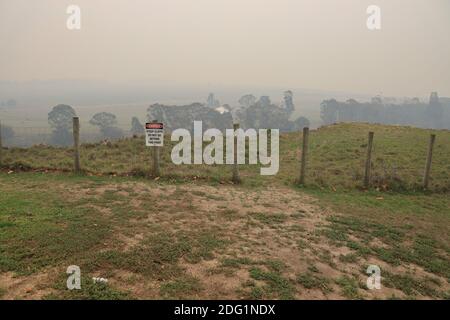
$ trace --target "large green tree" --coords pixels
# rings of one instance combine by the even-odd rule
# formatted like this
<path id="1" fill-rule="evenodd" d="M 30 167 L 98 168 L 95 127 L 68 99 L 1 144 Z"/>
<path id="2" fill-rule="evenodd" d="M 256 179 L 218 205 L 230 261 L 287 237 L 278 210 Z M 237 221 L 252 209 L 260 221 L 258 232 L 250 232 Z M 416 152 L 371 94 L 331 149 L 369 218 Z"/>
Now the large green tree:
<path id="1" fill-rule="evenodd" d="M 90 125 L 91 124 L 100 128 L 100 130 L 105 138 L 116 139 L 123 137 L 123 131 L 117 127 L 117 119 L 115 115 L 111 113 L 106 112 L 102 112 L 94 115 L 90 121 Z"/>
<path id="2" fill-rule="evenodd" d="M 48 115 L 48 122 L 53 130 L 51 140 L 52 143 L 58 145 L 69 145 L 72 141 L 72 137 L 71 133 L 73 126 L 73 119 L 76 115 L 75 111 L 70 105 L 60 104 L 52 108 Z"/>

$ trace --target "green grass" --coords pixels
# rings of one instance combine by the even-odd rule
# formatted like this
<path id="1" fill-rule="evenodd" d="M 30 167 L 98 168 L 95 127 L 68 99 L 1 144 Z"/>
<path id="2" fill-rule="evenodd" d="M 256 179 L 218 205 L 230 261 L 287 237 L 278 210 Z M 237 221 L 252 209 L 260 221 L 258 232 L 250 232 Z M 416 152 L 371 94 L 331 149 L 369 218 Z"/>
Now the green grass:
<path id="1" fill-rule="evenodd" d="M 332 216 L 327 220 L 332 223 L 320 231 L 334 244 L 340 246 L 344 245 L 354 250 L 354 253 L 349 256 L 341 257 L 341 261 L 356 261 L 358 257 L 365 257 L 372 255 L 394 266 L 408 263 L 412 263 L 422 267 L 427 271 L 450 279 L 450 208 L 450 196 L 439 194 L 395 193 L 361 192 L 357 191 L 347 192 L 326 192 L 314 190 L 307 191 L 319 198 L 323 206 L 327 205 L 343 214 Z M 358 241 L 350 240 L 350 236 L 356 237 Z M 382 246 L 371 241 L 378 240 Z"/>
<path id="2" fill-rule="evenodd" d="M 240 257 L 242 258 L 226 258 L 222 259 L 221 264 L 222 267 L 231 268 L 239 268 L 243 265 L 251 265 L 255 263 L 255 262 L 250 259 L 245 257 L 244 258 Z"/>
<path id="3" fill-rule="evenodd" d="M 287 267 L 283 261 L 270 259 L 264 260 L 254 260 L 243 257 L 238 257 L 234 258 L 227 258 L 222 260 L 221 268 L 225 268 L 225 272 L 230 269 L 236 269 L 247 268 L 251 279 L 242 285 L 251 289 L 245 293 L 247 298 L 256 300 L 265 299 L 293 299 L 295 292 L 294 282 L 285 276 L 284 273 L 287 269 Z M 264 284 L 258 284 L 253 280 L 258 280 Z"/>
<path id="4" fill-rule="evenodd" d="M 437 137 L 433 159 L 431 186 L 432 190 L 441 192 L 450 190 L 450 165 L 448 158 L 450 151 L 450 132 L 445 130 L 438 131 L 406 127 L 360 124 L 351 123 L 328 126 L 312 131 L 310 137 L 310 148 L 306 181 L 308 185 L 323 188 L 337 188 L 352 189 L 361 187 L 366 151 L 367 135 L 370 130 L 375 132 L 372 175 L 372 187 L 384 190 L 420 190 L 428 143 L 430 133 L 435 133 Z M 151 150 L 145 146 L 143 137 L 119 140 L 110 146 L 102 144 L 84 144 L 81 148 L 81 161 L 83 169 L 94 174 L 111 174 L 144 176 L 150 173 Z M 301 140 L 301 133 L 290 133 L 280 135 L 280 172 L 275 176 L 260 176 L 258 165 L 240 165 L 241 178 L 246 186 L 257 186 L 271 184 L 293 184 L 298 177 L 299 165 L 299 148 Z M 48 169 L 73 170 L 72 156 L 73 152 L 70 148 L 57 148 L 49 146 L 35 146 L 27 149 L 13 148 L 5 149 L 3 165 L 12 169 Z M 161 153 L 161 167 L 163 178 L 175 182 L 191 180 L 207 180 L 212 183 L 229 182 L 231 178 L 231 167 L 226 165 L 189 165 L 177 166 L 171 163 L 170 154 L 174 144 L 166 137 L 166 144 Z"/>
<path id="5" fill-rule="evenodd" d="M 293 299 L 294 287 L 291 281 L 282 276 L 280 272 L 274 271 L 264 271 L 260 268 L 254 267 L 249 270 L 251 278 L 258 280 L 263 281 L 267 284 L 259 290 L 264 298 L 276 298 L 285 300 L 288 299 Z"/>
<path id="6" fill-rule="evenodd" d="M 170 229 L 151 222 L 141 242 L 124 252 L 113 239 L 117 226 L 126 234 L 134 235 L 137 231 L 130 220 L 147 217 L 146 204 L 155 205 L 151 194 L 141 195 L 128 186 L 129 182 L 142 180 L 122 177 L 105 177 L 34 173 L 2 174 L 0 176 L 0 251 L 0 272 L 14 271 L 20 275 L 28 275 L 51 268 L 57 268 L 63 275 L 67 265 L 76 264 L 82 268 L 87 286 L 80 291 L 67 292 L 63 288 L 65 278 L 56 279 L 55 292 L 45 298 L 92 299 L 128 299 L 134 296 L 111 285 L 91 284 L 89 279 L 100 270 L 103 277 L 111 277 L 117 269 L 160 283 L 160 296 L 166 298 L 192 298 L 201 293 L 202 287 L 179 266 L 181 260 L 194 264 L 209 260 L 229 246 L 230 240 L 223 240 L 221 228 Z M 346 191 L 332 192 L 311 188 L 302 190 L 319 198 L 319 206 L 330 207 L 341 214 L 331 215 L 328 219 L 329 225 L 321 227 L 315 236 L 321 235 L 334 244 L 352 249 L 352 253 L 340 256 L 339 260 L 345 263 L 356 263 L 362 258 L 374 256 L 394 266 L 414 264 L 435 275 L 448 279 L 450 274 L 448 238 L 449 216 L 444 209 L 449 200 L 442 194 Z M 290 270 L 283 261 L 269 258 L 261 260 L 236 255 L 221 259 L 217 271 L 233 276 L 235 270 L 246 269 L 255 283 L 248 288 L 247 297 L 254 299 L 276 298 L 291 299 L 295 297 L 297 284 L 309 289 L 317 288 L 325 293 L 331 292 L 333 280 L 321 276 L 317 268 L 311 265 L 307 272 L 292 280 L 288 275 Z M 437 298 L 446 297 L 433 280 L 414 277 L 407 275 L 383 273 L 387 285 L 401 290 L 409 296 L 424 295 Z M 264 224 L 278 225 L 290 218 L 300 223 L 303 216 L 280 214 L 257 214 L 249 212 L 249 216 Z M 345 276 L 334 280 L 341 288 L 341 293 L 348 298 L 361 298 L 356 278 Z M 319 261 L 335 267 L 329 251 L 321 250 L 314 253 Z M 130 197 L 121 192 L 127 192 L 144 201 L 141 209 L 129 206 Z M 188 214 L 191 210 L 185 199 L 190 197 L 177 188 L 173 196 L 183 202 Z M 67 190 L 80 187 L 87 191 L 87 195 L 70 197 Z M 305 239 L 292 239 L 305 249 L 311 245 Z M 91 205 L 109 209 L 107 217 Z M 373 239 L 381 241 L 385 246 L 372 245 Z M 100 194 L 97 188 L 103 188 L 104 192 Z M 377 200 L 381 193 L 384 200 Z M 195 196 L 204 196 L 196 191 Z M 148 182 L 149 187 L 156 182 Z"/>
<path id="7" fill-rule="evenodd" d="M 407 274 L 393 274 L 388 272 L 384 272 L 383 275 L 384 280 L 383 284 L 389 287 L 395 288 L 400 290 L 410 296 L 414 296 L 418 294 L 431 297 L 438 298 L 443 298 L 442 294 L 436 291 L 432 286 L 437 284 L 433 282 L 429 279 L 421 279 L 419 280 L 412 276 Z"/>
<path id="8" fill-rule="evenodd" d="M 82 275 L 81 284 L 81 290 L 67 290 L 65 286 L 66 286 L 66 279 L 61 278 L 58 282 L 55 287 L 58 293 L 56 294 L 50 294 L 44 297 L 45 299 L 52 300 L 56 299 L 58 300 L 62 299 L 69 300 L 125 300 L 133 298 L 128 292 L 124 292 L 116 289 L 112 287 L 107 283 L 103 283 L 99 282 L 94 283 L 93 279 Z"/>
<path id="9" fill-rule="evenodd" d="M 185 242 L 193 242 L 193 248 L 194 248 L 186 258 L 189 262 L 195 263 L 200 261 L 201 259 L 208 260 L 213 258 L 212 251 L 218 249 L 222 248 L 228 242 L 221 239 L 216 235 L 214 231 L 210 231 L 206 232 L 202 232 L 188 235 L 184 239 Z"/>
<path id="10" fill-rule="evenodd" d="M 197 293 L 201 291 L 201 286 L 198 280 L 192 277 L 183 277 L 185 278 L 175 280 L 164 284 L 160 287 L 161 296 L 166 299 L 188 299 L 193 297 L 193 294 Z"/>
<path id="11" fill-rule="evenodd" d="M 102 252 L 97 255 L 95 259 L 89 259 L 86 265 L 82 265 L 83 269 L 92 270 L 100 269 L 112 272 L 117 269 L 124 270 L 150 277 L 156 277 L 157 279 L 166 280 L 181 275 L 182 271 L 177 264 L 178 260 L 185 254 L 191 251 L 190 245 L 181 241 L 177 240 L 174 236 L 165 234 L 157 234 L 146 239 L 146 243 L 126 252 L 121 252 L 117 250 L 111 250 Z"/>
<path id="12" fill-rule="evenodd" d="M 352 253 L 345 255 L 341 255 L 339 256 L 339 260 L 345 263 L 356 263 L 358 260 L 358 255 L 354 253 Z"/>
<path id="13" fill-rule="evenodd" d="M 253 300 L 259 300 L 263 299 L 264 295 L 264 289 L 260 287 L 256 286 L 255 286 L 251 288 L 250 297 Z"/>
<path id="14" fill-rule="evenodd" d="M 228 166 L 173 166 L 169 158 L 170 147 L 165 148 L 163 154 L 163 177 L 155 182 L 145 177 L 149 170 L 150 149 L 145 148 L 140 138 L 118 141 L 110 147 L 92 144 L 83 146 L 82 163 L 89 174 L 23 172 L 10 174 L 0 171 L 0 273 L 12 271 L 22 277 L 51 270 L 64 276 L 51 280 L 55 292 L 46 298 L 91 299 L 128 299 L 134 296 L 112 285 L 92 284 L 91 276 L 100 272 L 105 277 L 113 277 L 118 269 L 155 284 L 160 297 L 171 299 L 195 298 L 203 294 L 202 279 L 196 279 L 186 272 L 181 263 L 206 265 L 220 253 L 218 264 L 209 271 L 232 277 L 242 270 L 251 278 L 242 287 L 246 297 L 253 299 L 293 299 L 301 288 L 316 289 L 328 294 L 336 284 L 340 287 L 339 294 L 351 299 L 362 299 L 360 283 L 352 273 L 328 279 L 314 266 L 323 263 L 335 269 L 338 264 L 363 266 L 372 256 L 383 261 L 393 268 L 418 266 L 436 278 L 420 277 L 413 274 L 399 274 L 382 270 L 382 276 L 387 286 L 400 290 L 409 297 L 424 296 L 435 298 L 448 297 L 441 287 L 450 281 L 450 184 L 450 133 L 439 130 L 433 161 L 432 190 L 425 192 L 419 189 L 429 131 L 403 127 L 340 124 L 311 132 L 311 150 L 308 166 L 307 186 L 294 186 L 298 165 L 297 154 L 300 137 L 297 133 L 281 135 L 281 161 L 279 175 L 270 177 L 259 176 L 259 166 L 240 166 L 243 185 L 231 187 L 240 192 L 283 187 L 290 192 L 312 196 L 318 209 L 312 214 L 333 211 L 312 233 L 301 223 L 310 216 L 305 210 L 287 213 L 258 194 L 253 202 L 271 208 L 271 212 L 251 208 L 251 202 L 238 209 L 229 206 L 230 197 L 209 193 L 203 189 L 188 191 L 191 184 L 217 186 L 229 183 L 232 169 Z M 71 149 L 38 146 L 27 149 L 4 149 L 6 168 L 17 168 L 22 164 L 27 168 L 56 168 L 71 171 Z M 255 241 L 246 239 L 248 230 L 279 233 L 273 243 L 293 247 L 299 255 L 310 250 L 315 257 L 306 272 L 292 275 L 293 266 L 268 254 L 265 238 L 258 258 L 248 256 L 241 248 L 252 249 Z M 360 189 L 365 150 L 365 139 L 369 130 L 375 130 L 375 142 L 373 172 L 373 188 L 365 190 Z M 81 267 L 86 285 L 81 291 L 65 291 L 65 268 L 72 263 Z M 142 235 L 139 241 L 124 251 L 123 241 L 115 238 L 118 232 L 132 238 L 138 233 Z M 228 225 L 246 219 L 246 225 L 241 233 L 230 235 Z M 203 212 L 198 216 L 199 198 L 216 205 L 212 212 Z M 320 244 L 347 248 L 351 251 L 335 257 L 329 249 L 316 246 Z M 155 186 L 161 187 L 159 196 L 151 191 Z M 136 182 L 145 187 L 145 191 L 134 188 Z M 83 194 L 70 193 L 82 188 Z M 0 286 L 0 296 L 6 292 Z M 139 201 L 138 206 L 130 200 Z"/>
<path id="15" fill-rule="evenodd" d="M 274 225 L 282 223 L 287 220 L 287 216 L 283 214 L 279 213 L 265 214 L 266 213 L 256 212 L 251 214 L 251 217 L 265 224 L 270 225 Z"/>
<path id="16" fill-rule="evenodd" d="M 213 258 L 213 252 L 229 242 L 222 239 L 217 230 L 198 228 L 194 230 L 166 230 L 158 225 L 149 226 L 150 230 L 138 245 L 127 251 L 123 251 L 120 246 L 121 242 L 114 239 L 117 229 L 132 235 L 137 231 L 128 220 L 145 217 L 139 210 L 128 205 L 129 199 L 118 192 L 123 190 L 106 189 L 100 196 L 94 192 L 89 196 L 80 197 L 75 194 L 72 199 L 67 189 L 80 187 L 90 189 L 111 184 L 111 179 L 106 177 L 92 177 L 84 176 L 28 173 L 9 175 L 0 173 L 0 272 L 12 271 L 24 276 L 54 268 L 58 270 L 58 274 L 63 274 L 62 278 L 54 279 L 56 293 L 48 295 L 48 299 L 60 298 L 77 299 L 128 299 L 128 294 L 104 284 L 93 284 L 89 276 L 84 276 L 82 290 L 65 291 L 65 268 L 71 264 L 79 265 L 84 275 L 91 275 L 100 269 L 105 278 L 111 275 L 117 270 L 124 270 L 165 283 L 181 281 L 185 275 L 184 270 L 179 265 L 181 257 L 190 263 L 195 263 Z M 165 295 L 176 296 L 169 285 L 160 292 Z M 107 216 L 91 205 L 109 209 Z M 124 182 L 126 178 L 114 178 L 115 183 Z M 144 207 L 142 212 L 148 213 Z M 153 206 L 152 200 L 147 198 Z"/>
<path id="17" fill-rule="evenodd" d="M 301 284 L 304 288 L 308 289 L 312 289 L 315 288 L 319 289 L 324 293 L 328 293 L 333 291 L 330 285 L 330 283 L 329 279 L 320 276 L 312 273 L 310 272 L 305 272 L 307 273 L 299 274 L 297 277 L 297 282 Z"/>
<path id="18" fill-rule="evenodd" d="M 353 277 L 345 276 L 343 276 L 336 280 L 336 283 L 340 286 L 342 293 L 346 298 L 351 299 L 359 299 L 362 297 L 361 296 L 358 289 L 360 286 L 358 282 L 358 280 Z"/>
<path id="19" fill-rule="evenodd" d="M 14 271 L 25 274 L 32 273 L 50 265 L 63 261 L 76 260 L 84 250 L 95 248 L 97 244 L 109 235 L 109 227 L 106 220 L 97 214 L 95 210 L 84 207 L 74 207 L 63 199 L 62 194 L 46 192 L 30 183 L 21 190 L 16 190 L 2 186 L 3 192 L 0 192 L 0 223 L 2 232 L 0 234 L 0 271 Z"/>

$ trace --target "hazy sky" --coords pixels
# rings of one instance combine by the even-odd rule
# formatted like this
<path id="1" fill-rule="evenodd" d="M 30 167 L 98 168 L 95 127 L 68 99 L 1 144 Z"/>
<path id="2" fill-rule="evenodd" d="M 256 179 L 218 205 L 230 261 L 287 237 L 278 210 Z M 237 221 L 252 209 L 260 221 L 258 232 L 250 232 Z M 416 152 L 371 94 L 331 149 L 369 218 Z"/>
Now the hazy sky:
<path id="1" fill-rule="evenodd" d="M 425 96 L 436 90 L 443 96 L 450 96 L 450 0 L 194 0 L 0 0 L 0 80 L 13 81 L 68 79 L 105 80 L 130 84 L 144 83 L 157 83 L 183 85 L 224 85 L 281 86 L 287 88 L 305 88 L 391 95 Z M 369 4 L 379 5 L 382 10 L 382 30 L 370 32 L 366 26 L 366 10 Z M 70 3 L 81 6 L 82 27 L 80 31 L 69 31 L 66 27 L 66 8 Z"/>

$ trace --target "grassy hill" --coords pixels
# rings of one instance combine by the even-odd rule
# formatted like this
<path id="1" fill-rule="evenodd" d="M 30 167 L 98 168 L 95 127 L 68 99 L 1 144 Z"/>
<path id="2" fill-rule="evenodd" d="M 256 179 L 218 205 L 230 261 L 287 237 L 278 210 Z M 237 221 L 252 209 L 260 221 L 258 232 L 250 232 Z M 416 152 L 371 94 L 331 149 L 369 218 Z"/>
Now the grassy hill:
<path id="1" fill-rule="evenodd" d="M 170 146 L 164 148 L 161 179 L 148 179 L 151 155 L 142 138 L 119 141 L 111 145 L 95 144 L 82 146 L 82 164 L 88 175 L 72 175 L 72 149 L 37 146 L 27 149 L 4 149 L 4 167 L 0 174 L 0 298 L 75 298 L 88 299 L 167 298 L 218 299 L 222 298 L 277 299 L 372 299 L 416 298 L 448 299 L 450 295 L 450 214 L 449 179 L 450 132 L 438 130 L 432 172 L 432 192 L 419 191 L 430 131 L 410 128 L 356 124 L 342 124 L 322 128 L 310 134 L 311 149 L 307 187 L 298 187 L 294 184 L 299 168 L 299 148 L 301 137 L 297 132 L 281 136 L 280 171 L 276 176 L 260 177 L 258 166 L 241 166 L 242 185 L 230 185 L 231 168 L 224 166 L 174 166 L 169 159 Z M 361 184 L 368 130 L 375 131 L 373 188 L 363 191 Z M 68 265 L 79 265 L 82 271 L 82 290 L 68 291 L 65 286 Z M 367 290 L 367 266 L 374 264 L 381 267 L 381 290 Z M 93 284 L 92 277 L 107 277 L 108 284 Z"/>
<path id="2" fill-rule="evenodd" d="M 412 191 L 420 189 L 424 170 L 430 133 L 435 133 L 437 137 L 433 157 L 431 189 L 438 192 L 450 190 L 450 131 L 423 130 L 418 128 L 361 124 L 340 124 L 321 128 L 311 132 L 307 182 L 309 186 L 324 188 L 355 188 L 361 186 L 367 147 L 367 135 L 370 130 L 375 132 L 373 155 L 372 187 L 387 190 L 407 190 Z M 151 165 L 151 149 L 145 146 L 143 136 L 138 138 L 121 140 L 108 145 L 100 143 L 94 144 L 83 144 L 81 148 L 81 163 L 84 170 L 91 174 L 144 176 L 149 174 Z M 301 133 L 281 134 L 280 141 L 280 171 L 276 176 L 260 177 L 258 165 L 247 165 L 239 166 L 244 183 L 253 186 L 276 184 L 284 185 L 293 184 L 298 177 L 301 139 Z M 3 165 L 9 168 L 36 169 L 57 169 L 70 171 L 73 167 L 72 148 L 58 148 L 40 145 L 29 148 L 10 148 L 4 152 Z M 219 182 L 229 181 L 231 176 L 231 166 L 186 165 L 178 166 L 173 164 L 170 158 L 170 153 L 175 143 L 170 142 L 170 137 L 165 137 L 166 144 L 162 151 L 162 160 L 161 164 L 162 178 L 170 180 L 181 180 L 202 179 Z"/>

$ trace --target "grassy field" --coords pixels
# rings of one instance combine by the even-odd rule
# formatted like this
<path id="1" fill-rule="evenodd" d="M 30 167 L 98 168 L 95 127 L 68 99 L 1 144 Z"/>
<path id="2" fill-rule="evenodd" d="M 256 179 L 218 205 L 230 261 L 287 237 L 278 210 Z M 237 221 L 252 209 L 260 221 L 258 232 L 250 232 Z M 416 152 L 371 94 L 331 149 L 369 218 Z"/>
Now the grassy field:
<path id="1" fill-rule="evenodd" d="M 85 299 L 220 299 L 450 299 L 450 221 L 449 172 L 449 132 L 438 131 L 433 166 L 432 191 L 424 192 L 418 188 L 426 151 L 428 131 L 408 128 L 360 125 L 340 125 L 323 128 L 312 133 L 310 171 L 307 187 L 297 187 L 294 183 L 298 169 L 298 134 L 282 135 L 280 174 L 274 177 L 260 177 L 258 167 L 244 166 L 241 171 L 244 184 L 238 185 L 229 184 L 231 170 L 218 167 L 172 166 L 168 160 L 168 150 L 164 156 L 163 177 L 156 179 L 145 177 L 148 167 L 137 165 L 151 158 L 141 139 L 117 142 L 112 145 L 83 145 L 83 165 L 90 174 L 76 175 L 69 172 L 19 172 L 18 167 L 71 169 L 71 150 L 43 147 L 4 150 L 7 165 L 0 174 L 0 298 Z M 370 190 L 362 190 L 360 180 L 367 133 L 371 129 L 375 130 L 374 177 L 381 177 Z M 66 290 L 66 270 L 69 265 L 79 265 L 82 273 L 82 290 Z M 381 268 L 381 290 L 368 290 L 366 284 L 368 266 L 373 264 Z M 399 179 L 385 175 L 378 159 L 395 165 Z M 92 277 L 108 278 L 108 284 L 93 283 Z M 126 166 L 136 163 L 132 171 Z M 360 173 L 355 179 L 352 170 Z"/>
<path id="2" fill-rule="evenodd" d="M 372 172 L 372 186 L 383 190 L 408 191 L 420 190 L 421 186 L 430 133 L 435 133 L 437 137 L 433 158 L 431 190 L 439 192 L 450 191 L 450 163 L 448 159 L 450 152 L 450 132 L 444 130 L 438 131 L 404 127 L 358 124 L 340 124 L 319 129 L 311 132 L 307 181 L 309 185 L 332 190 L 341 188 L 350 189 L 361 187 L 367 146 L 367 135 L 369 131 L 375 131 Z M 151 151 L 145 145 L 142 137 L 114 142 L 110 145 L 102 144 L 83 144 L 81 150 L 81 163 L 84 170 L 91 174 L 144 176 L 150 173 L 151 159 Z M 258 165 L 244 165 L 240 168 L 244 183 L 253 186 L 276 185 L 291 185 L 298 177 L 300 153 L 301 134 L 297 133 L 280 135 L 280 172 L 275 176 L 260 176 Z M 13 170 L 20 169 L 55 169 L 71 171 L 73 167 L 73 151 L 69 148 L 58 148 L 47 146 L 36 146 L 29 148 L 11 148 L 4 151 L 3 164 Z M 182 180 L 205 179 L 211 182 L 230 182 L 231 168 L 224 170 L 224 166 L 190 165 L 177 166 L 172 163 L 170 155 L 174 143 L 170 142 L 170 137 L 165 137 L 166 145 L 162 151 L 162 178 L 169 180 Z"/>

